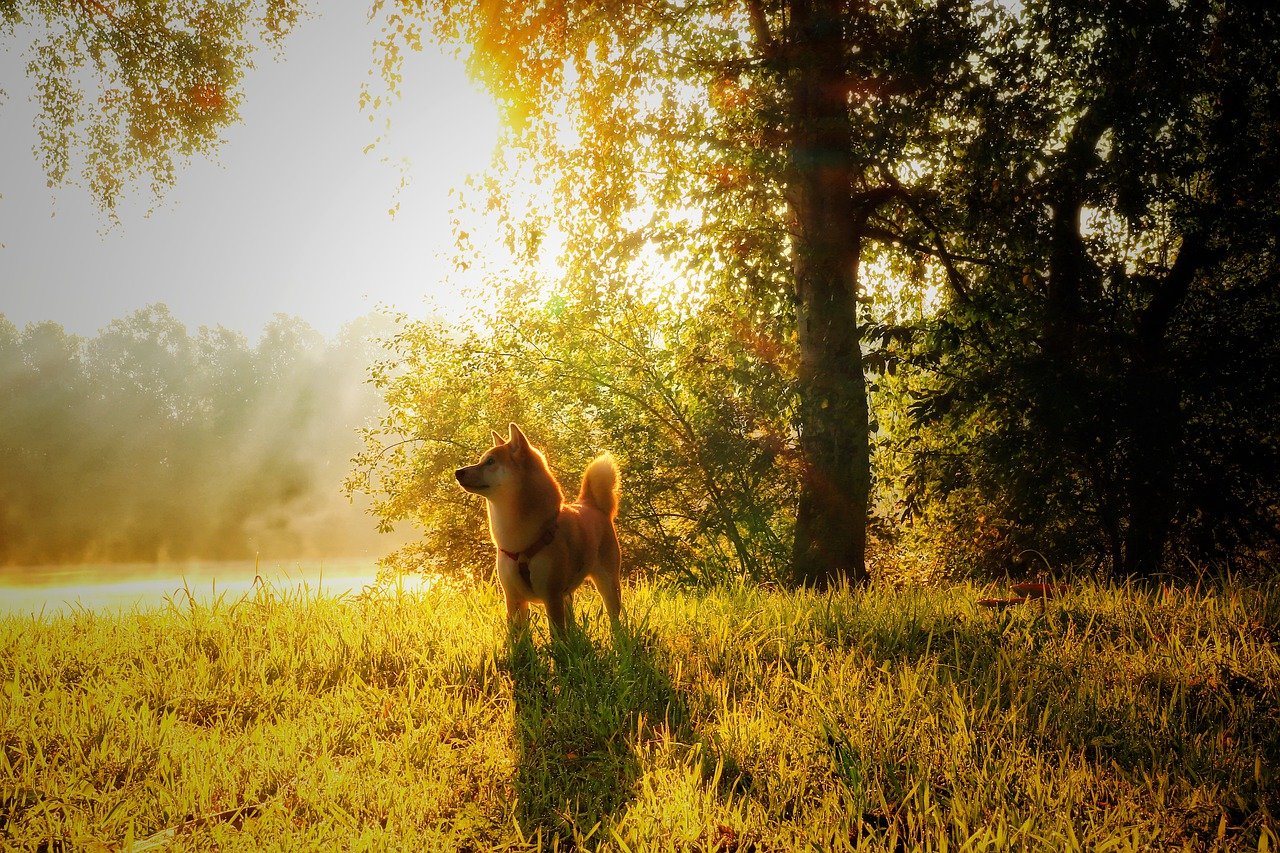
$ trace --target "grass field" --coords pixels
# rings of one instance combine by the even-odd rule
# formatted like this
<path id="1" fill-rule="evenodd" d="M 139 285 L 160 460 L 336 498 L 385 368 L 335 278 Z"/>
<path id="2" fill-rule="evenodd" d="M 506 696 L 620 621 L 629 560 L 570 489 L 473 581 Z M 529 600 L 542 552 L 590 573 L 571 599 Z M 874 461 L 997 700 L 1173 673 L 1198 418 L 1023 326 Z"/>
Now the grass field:
<path id="1" fill-rule="evenodd" d="M 1134 589 L 1083 585 L 1048 605 L 995 613 L 975 606 L 975 587 L 901 591 L 879 588 L 825 595 L 748 588 L 696 591 L 647 586 L 629 589 L 630 628 L 614 637 L 582 594 L 586 632 L 552 645 L 541 626 L 532 641 L 508 643 L 496 593 L 438 586 L 422 594 L 339 600 L 260 592 L 248 599 L 107 616 L 84 611 L 43 623 L 13 617 L 0 622 L 0 839 L 6 847 L 47 850 L 374 849 L 437 850 L 539 849 L 691 850 L 1276 849 L 1280 844 L 1280 584 L 1213 583 L 1195 587 Z"/>

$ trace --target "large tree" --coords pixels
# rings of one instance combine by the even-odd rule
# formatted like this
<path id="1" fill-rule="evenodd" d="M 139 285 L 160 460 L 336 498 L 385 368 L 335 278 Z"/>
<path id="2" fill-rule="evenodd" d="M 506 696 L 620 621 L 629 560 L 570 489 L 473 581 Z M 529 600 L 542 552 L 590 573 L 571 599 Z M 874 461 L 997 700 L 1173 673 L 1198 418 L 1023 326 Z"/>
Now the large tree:
<path id="1" fill-rule="evenodd" d="M 609 291 L 657 269 L 677 269 L 697 296 L 720 300 L 744 291 L 763 304 L 787 292 L 777 309 L 793 320 L 799 359 L 794 425 L 803 465 L 793 557 L 793 580 L 810 585 L 865 578 L 866 527 L 870 489 L 868 409 L 858 311 L 860 263 L 877 243 L 927 223 L 937 149 L 965 126 L 950 114 L 975 68 L 968 61 L 980 31 L 964 2 L 749 2 L 739 3 L 651 4 L 593 3 L 402 3 L 386 12 L 386 78 L 395 86 L 401 50 L 420 41 L 423 21 L 440 37 L 470 51 L 472 69 L 506 108 L 512 161 L 537 164 L 515 175 L 554 176 L 544 221 L 512 220 L 513 245 L 536 254 L 549 232 L 559 232 L 565 279 L 580 296 L 607 309 Z M 761 259 L 761 244 L 782 252 L 789 263 L 783 276 Z"/>

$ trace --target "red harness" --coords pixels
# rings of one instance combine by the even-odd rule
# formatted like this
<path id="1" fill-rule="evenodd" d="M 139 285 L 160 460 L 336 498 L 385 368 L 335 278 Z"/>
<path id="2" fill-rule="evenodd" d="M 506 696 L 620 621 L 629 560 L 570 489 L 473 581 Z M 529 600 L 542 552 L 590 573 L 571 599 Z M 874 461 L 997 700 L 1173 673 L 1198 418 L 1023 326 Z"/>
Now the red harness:
<path id="1" fill-rule="evenodd" d="M 500 553 L 516 562 L 519 573 L 526 585 L 531 586 L 530 580 L 529 567 L 530 560 L 554 540 L 558 529 L 557 519 L 553 518 L 544 527 L 541 536 L 533 543 L 521 552 L 514 552 L 499 548 Z"/>

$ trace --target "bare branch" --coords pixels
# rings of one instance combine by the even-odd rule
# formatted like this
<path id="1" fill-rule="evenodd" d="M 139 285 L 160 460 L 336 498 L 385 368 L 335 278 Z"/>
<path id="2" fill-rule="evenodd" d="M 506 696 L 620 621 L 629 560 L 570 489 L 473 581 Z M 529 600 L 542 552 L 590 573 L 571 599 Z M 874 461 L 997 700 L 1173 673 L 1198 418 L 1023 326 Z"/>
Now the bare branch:
<path id="1" fill-rule="evenodd" d="M 865 237 L 885 243 L 891 243 L 913 251 L 933 257 L 942 257 L 938 247 L 925 244 L 880 225 L 870 224 L 863 231 Z M 950 257 L 953 262 L 969 263 L 987 267 L 1014 270 L 1019 268 L 1014 265 L 975 256 L 951 252 Z"/>

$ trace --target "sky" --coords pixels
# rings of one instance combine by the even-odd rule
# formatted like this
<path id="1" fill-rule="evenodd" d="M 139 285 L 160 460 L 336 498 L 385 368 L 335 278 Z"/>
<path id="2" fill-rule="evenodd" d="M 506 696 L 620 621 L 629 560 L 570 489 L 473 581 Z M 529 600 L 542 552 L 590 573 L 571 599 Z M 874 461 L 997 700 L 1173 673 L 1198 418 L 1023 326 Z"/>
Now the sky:
<path id="1" fill-rule="evenodd" d="M 25 78 L 26 44 L 17 39 L 0 43 L 0 86 L 8 96 L 0 109 L 0 312 L 18 326 L 51 319 L 75 334 L 91 336 L 108 323 L 152 303 L 163 302 L 189 327 L 223 325 L 255 338 L 278 311 L 300 317 L 330 336 L 347 322 L 384 305 L 420 317 L 431 311 L 457 316 L 463 311 L 457 283 L 443 280 L 452 243 L 450 190 L 490 162 L 499 123 L 492 101 L 466 76 L 461 63 L 429 44 L 406 61 L 403 101 L 393 112 L 392 133 L 373 153 L 362 151 L 382 129 L 357 108 L 358 94 L 371 66 L 371 45 L 376 34 L 361 3 L 325 4 L 291 33 L 278 60 L 265 51 L 245 80 L 240 122 L 223 133 L 226 140 L 212 159 L 193 159 L 149 216 L 150 194 L 125 208 L 114 226 L 85 191 L 74 186 L 50 190 L 35 154 L 34 108 Z M 399 192 L 401 158 L 408 158 L 410 184 Z M 387 211 L 398 201 L 401 207 L 393 219 Z"/>

